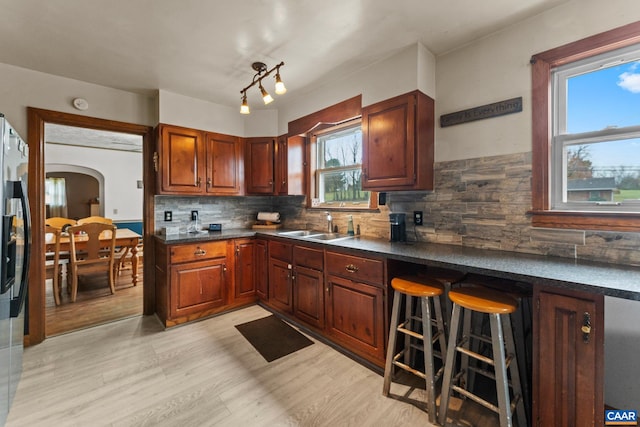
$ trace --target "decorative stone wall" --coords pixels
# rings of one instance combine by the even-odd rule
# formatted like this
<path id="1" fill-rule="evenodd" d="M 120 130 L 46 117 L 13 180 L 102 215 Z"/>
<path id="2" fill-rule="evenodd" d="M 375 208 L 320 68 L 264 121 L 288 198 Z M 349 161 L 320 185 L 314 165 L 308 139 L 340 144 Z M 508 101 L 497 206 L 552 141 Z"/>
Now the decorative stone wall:
<path id="1" fill-rule="evenodd" d="M 332 211 L 333 222 L 340 232 L 346 232 L 347 215 L 352 215 L 356 226 L 360 225 L 361 235 L 389 239 L 388 213 L 404 211 L 407 215 L 407 241 L 434 242 L 480 248 L 559 256 L 577 259 L 584 259 L 640 266 L 640 233 L 634 233 L 532 228 L 527 213 L 531 208 L 531 152 L 516 154 L 436 163 L 435 168 L 435 192 L 387 192 L 387 206 L 382 206 L 375 212 L 346 212 Z M 156 196 L 155 226 L 182 224 L 185 228 L 189 224 L 190 210 L 199 210 L 201 223 L 221 222 L 224 228 L 249 228 L 254 222 L 258 211 L 280 211 L 285 228 L 323 230 L 327 228 L 325 210 L 305 209 L 303 196 L 272 197 L 188 197 Z M 416 209 L 424 212 L 424 226 L 413 226 L 413 213 Z M 174 219 L 171 224 L 163 221 L 163 210 L 172 210 Z"/>

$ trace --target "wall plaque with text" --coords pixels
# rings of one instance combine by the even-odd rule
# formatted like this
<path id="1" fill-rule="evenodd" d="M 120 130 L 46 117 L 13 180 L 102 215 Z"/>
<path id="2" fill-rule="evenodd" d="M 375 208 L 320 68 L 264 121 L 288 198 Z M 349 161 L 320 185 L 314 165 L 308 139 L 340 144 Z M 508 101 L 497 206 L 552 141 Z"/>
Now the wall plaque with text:
<path id="1" fill-rule="evenodd" d="M 520 112 L 522 111 L 522 97 L 518 97 L 494 103 L 452 113 L 446 114 L 440 116 L 440 126 L 445 127 L 483 119 L 505 115 Z"/>

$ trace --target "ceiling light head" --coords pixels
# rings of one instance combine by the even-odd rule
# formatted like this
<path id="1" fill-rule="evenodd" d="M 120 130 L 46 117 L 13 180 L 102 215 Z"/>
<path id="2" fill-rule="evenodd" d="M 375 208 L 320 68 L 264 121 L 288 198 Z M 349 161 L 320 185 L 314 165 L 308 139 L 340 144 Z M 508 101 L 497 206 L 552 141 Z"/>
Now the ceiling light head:
<path id="1" fill-rule="evenodd" d="M 240 113 L 243 114 L 250 114 L 250 110 L 247 102 L 246 91 L 243 91 L 242 104 L 241 103 Z"/>
<path id="2" fill-rule="evenodd" d="M 254 62 L 253 64 L 252 62 L 252 67 L 257 73 L 258 71 L 258 75 L 263 73 L 267 71 L 267 67 L 265 63 L 261 62 Z"/>
<path id="3" fill-rule="evenodd" d="M 265 105 L 266 105 L 272 102 L 273 100 L 272 96 L 266 91 L 260 81 L 259 86 L 259 88 L 261 92 L 263 99 Z"/>
<path id="4" fill-rule="evenodd" d="M 275 93 L 279 95 L 286 93 L 286 88 L 280 77 L 279 68 L 276 73 L 275 80 L 276 80 L 275 87 Z"/>

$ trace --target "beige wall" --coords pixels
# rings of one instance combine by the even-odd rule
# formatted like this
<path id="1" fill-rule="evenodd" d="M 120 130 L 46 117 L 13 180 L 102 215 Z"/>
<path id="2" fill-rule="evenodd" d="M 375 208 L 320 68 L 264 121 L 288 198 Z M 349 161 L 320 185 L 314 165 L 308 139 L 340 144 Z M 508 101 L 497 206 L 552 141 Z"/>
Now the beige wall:
<path id="1" fill-rule="evenodd" d="M 27 106 L 99 118 L 145 125 L 155 125 L 157 121 L 157 103 L 155 95 L 142 95 L 52 75 L 0 63 L 0 110 L 23 138 L 27 137 Z M 72 105 L 72 100 L 78 97 L 86 99 L 89 104 L 89 109 L 85 111 L 76 110 Z"/>

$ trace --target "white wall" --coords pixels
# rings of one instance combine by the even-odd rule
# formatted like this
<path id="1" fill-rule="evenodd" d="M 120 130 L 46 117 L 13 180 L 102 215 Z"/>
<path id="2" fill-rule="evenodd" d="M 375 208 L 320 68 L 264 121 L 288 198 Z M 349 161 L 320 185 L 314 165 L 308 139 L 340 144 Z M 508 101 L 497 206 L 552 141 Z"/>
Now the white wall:
<path id="1" fill-rule="evenodd" d="M 104 177 L 105 184 L 104 189 L 104 199 L 99 201 L 105 206 L 104 216 L 120 221 L 140 221 L 143 217 L 142 209 L 143 205 L 143 189 L 137 188 L 137 181 L 142 179 L 142 154 L 131 152 L 90 148 L 86 147 L 76 147 L 54 144 L 45 144 L 45 155 L 46 163 L 57 164 L 65 164 L 89 168 L 99 171 Z"/>
<path id="2" fill-rule="evenodd" d="M 436 79 L 437 83 L 436 122 L 440 115 L 520 96 L 523 98 L 523 112 L 444 128 L 436 128 L 436 162 L 531 151 L 531 72 L 529 62 L 531 55 L 639 20 L 640 12 L 637 1 L 631 0 L 575 0 L 510 27 L 458 50 L 437 57 Z"/>
<path id="3" fill-rule="evenodd" d="M 141 95 L 84 82 L 43 73 L 0 63 L 0 110 L 23 138 L 27 138 L 27 106 L 130 123 L 153 126 L 157 123 L 157 103 L 155 95 Z M 85 111 L 76 110 L 72 105 L 72 100 L 78 97 L 86 99 L 89 104 L 89 109 Z"/>

